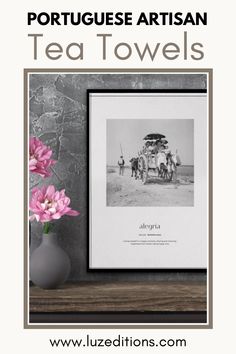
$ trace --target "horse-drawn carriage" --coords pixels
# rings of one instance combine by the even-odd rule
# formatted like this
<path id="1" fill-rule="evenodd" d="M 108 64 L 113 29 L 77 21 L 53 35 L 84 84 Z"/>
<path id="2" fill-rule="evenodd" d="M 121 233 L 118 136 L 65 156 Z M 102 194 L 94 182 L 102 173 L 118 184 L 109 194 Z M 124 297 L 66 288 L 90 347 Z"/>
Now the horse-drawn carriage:
<path id="1" fill-rule="evenodd" d="M 180 163 L 179 158 L 176 153 L 172 154 L 168 147 L 168 142 L 163 134 L 153 133 L 144 137 L 145 142 L 143 148 L 139 152 L 137 160 L 138 170 L 141 179 L 144 184 L 150 179 L 154 178 L 167 181 L 171 181 L 176 180 L 177 167 Z"/>

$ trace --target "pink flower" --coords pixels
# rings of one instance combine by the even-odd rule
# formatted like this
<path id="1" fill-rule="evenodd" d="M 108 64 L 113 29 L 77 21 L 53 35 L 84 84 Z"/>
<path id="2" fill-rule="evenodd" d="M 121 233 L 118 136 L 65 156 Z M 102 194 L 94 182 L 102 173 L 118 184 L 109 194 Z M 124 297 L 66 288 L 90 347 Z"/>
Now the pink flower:
<path id="1" fill-rule="evenodd" d="M 29 143 L 29 169 L 32 173 L 36 173 L 45 178 L 46 177 L 50 176 L 49 167 L 55 165 L 56 161 L 51 159 L 52 151 L 51 149 L 42 143 L 39 139 L 35 137 L 31 137 Z"/>
<path id="2" fill-rule="evenodd" d="M 49 185 L 48 187 L 44 186 L 41 189 L 36 187 L 32 191 L 32 197 L 30 203 L 29 208 L 33 214 L 30 218 L 30 220 L 35 219 L 43 223 L 59 219 L 64 215 L 76 216 L 80 213 L 69 208 L 70 200 L 65 194 L 65 190 L 56 191 L 54 185 Z"/>

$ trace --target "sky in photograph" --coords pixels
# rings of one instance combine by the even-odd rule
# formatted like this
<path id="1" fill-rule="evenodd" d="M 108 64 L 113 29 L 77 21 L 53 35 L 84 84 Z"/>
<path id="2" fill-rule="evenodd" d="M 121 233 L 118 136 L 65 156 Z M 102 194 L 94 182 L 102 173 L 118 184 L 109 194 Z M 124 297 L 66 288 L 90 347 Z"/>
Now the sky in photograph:
<path id="1" fill-rule="evenodd" d="M 122 148 L 124 159 L 127 165 L 132 157 L 137 156 L 138 152 L 144 144 L 143 138 L 148 134 L 153 133 L 159 133 L 165 135 L 168 142 L 168 145 L 172 152 L 178 151 L 182 165 L 194 165 L 194 123 L 193 119 L 107 119 L 107 165 L 116 165 L 121 153 L 120 144 Z"/>

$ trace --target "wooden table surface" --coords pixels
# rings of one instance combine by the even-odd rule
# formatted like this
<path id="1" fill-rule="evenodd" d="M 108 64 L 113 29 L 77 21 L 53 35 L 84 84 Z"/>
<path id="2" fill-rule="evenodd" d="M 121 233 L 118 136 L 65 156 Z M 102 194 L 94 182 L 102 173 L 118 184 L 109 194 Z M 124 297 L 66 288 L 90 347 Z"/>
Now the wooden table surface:
<path id="1" fill-rule="evenodd" d="M 184 281 L 180 282 L 166 282 L 162 281 L 156 282 L 151 281 L 145 282 L 90 282 L 68 283 L 58 289 L 52 290 L 44 290 L 34 286 L 30 287 L 30 313 L 63 313 L 74 312 L 78 313 L 89 312 L 168 312 L 179 312 L 206 311 L 207 303 L 206 286 L 205 282 L 189 282 Z"/>

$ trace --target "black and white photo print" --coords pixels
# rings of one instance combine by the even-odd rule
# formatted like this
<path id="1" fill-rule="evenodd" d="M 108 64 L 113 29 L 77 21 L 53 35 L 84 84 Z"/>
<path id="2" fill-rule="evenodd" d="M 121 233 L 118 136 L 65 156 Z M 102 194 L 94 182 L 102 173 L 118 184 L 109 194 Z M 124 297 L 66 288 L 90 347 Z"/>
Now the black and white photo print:
<path id="1" fill-rule="evenodd" d="M 194 206 L 194 119 L 158 119 L 108 119 L 106 128 L 107 154 L 106 176 L 107 186 L 107 206 L 147 206 L 165 206 L 169 207 L 184 206 Z"/>

